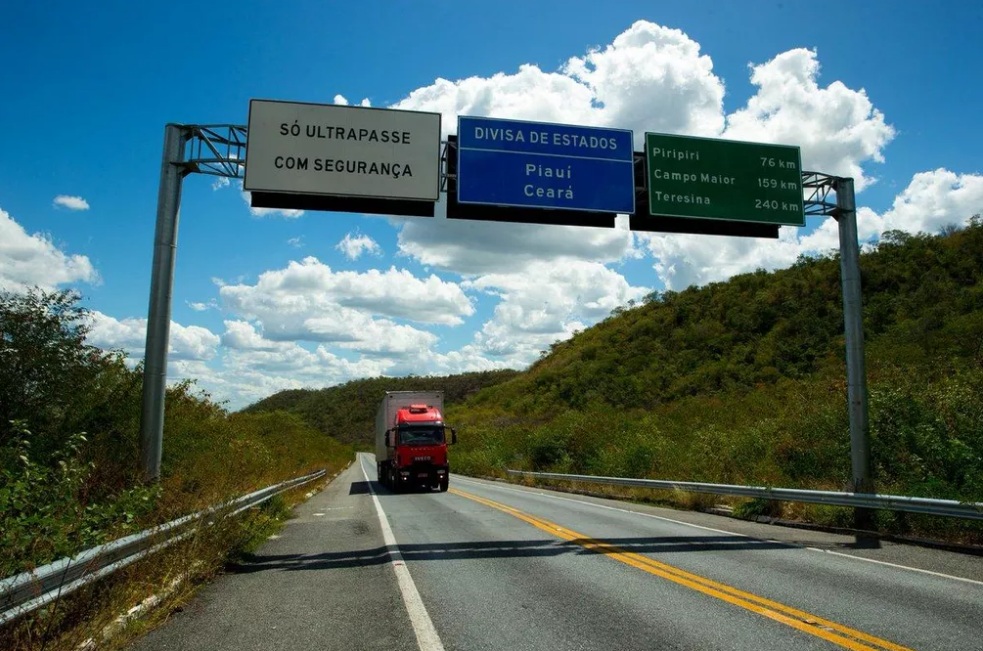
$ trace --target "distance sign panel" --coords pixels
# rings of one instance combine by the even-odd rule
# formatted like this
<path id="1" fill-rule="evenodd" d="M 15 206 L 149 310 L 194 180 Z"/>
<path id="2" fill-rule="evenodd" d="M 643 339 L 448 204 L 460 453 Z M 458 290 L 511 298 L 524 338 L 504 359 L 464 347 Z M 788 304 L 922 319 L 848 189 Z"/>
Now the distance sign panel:
<path id="1" fill-rule="evenodd" d="M 250 104 L 244 185 L 246 191 L 317 194 L 390 199 L 403 199 L 436 201 L 439 197 L 440 149 L 440 114 L 387 109 L 260 100 L 251 100 Z"/>
<path id="2" fill-rule="evenodd" d="M 649 213 L 654 216 L 701 218 L 801 226 L 805 224 L 801 176 L 800 149 L 793 146 L 742 142 L 650 133 L 646 133 L 645 146 L 649 192 Z"/>
<path id="3" fill-rule="evenodd" d="M 458 122 L 457 201 L 462 204 L 476 204 L 630 214 L 635 208 L 632 131 L 626 130 L 460 116 Z"/>

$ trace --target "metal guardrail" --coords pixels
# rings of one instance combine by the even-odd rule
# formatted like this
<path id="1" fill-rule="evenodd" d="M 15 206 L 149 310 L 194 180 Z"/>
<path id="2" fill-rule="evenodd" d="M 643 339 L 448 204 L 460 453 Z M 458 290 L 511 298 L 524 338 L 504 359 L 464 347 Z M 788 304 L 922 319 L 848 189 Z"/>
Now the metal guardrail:
<path id="1" fill-rule="evenodd" d="M 740 496 L 782 501 L 813 503 L 835 506 L 891 510 L 968 519 L 983 520 L 983 503 L 890 495 L 747 486 L 676 481 L 626 478 L 508 470 L 508 474 L 525 476 L 531 478 L 585 482 L 623 486 Z"/>
<path id="2" fill-rule="evenodd" d="M 221 517 L 230 517 L 259 504 L 281 493 L 324 476 L 327 471 L 321 471 L 282 482 L 153 528 L 84 551 L 73 557 L 59 560 L 31 571 L 0 580 L 0 625 L 41 607 L 86 585 L 190 536 L 194 531 L 191 525 L 209 516 L 225 512 Z"/>

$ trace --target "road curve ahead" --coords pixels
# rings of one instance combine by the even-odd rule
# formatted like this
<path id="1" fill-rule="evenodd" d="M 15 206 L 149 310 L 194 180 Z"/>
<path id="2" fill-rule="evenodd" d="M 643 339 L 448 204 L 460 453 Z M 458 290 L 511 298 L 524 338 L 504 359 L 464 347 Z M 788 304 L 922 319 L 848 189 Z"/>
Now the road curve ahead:
<path id="1" fill-rule="evenodd" d="M 297 509 L 297 516 L 277 538 L 209 586 L 181 613 L 134 645 L 134 649 L 282 650 L 331 649 L 419 649 L 423 651 L 684 649 L 689 650 L 983 650 L 983 564 L 978 557 L 895 545 L 857 547 L 851 538 L 563 494 L 453 476 L 449 493 L 394 494 L 377 484 L 373 455 L 363 454 L 325 490 Z"/>

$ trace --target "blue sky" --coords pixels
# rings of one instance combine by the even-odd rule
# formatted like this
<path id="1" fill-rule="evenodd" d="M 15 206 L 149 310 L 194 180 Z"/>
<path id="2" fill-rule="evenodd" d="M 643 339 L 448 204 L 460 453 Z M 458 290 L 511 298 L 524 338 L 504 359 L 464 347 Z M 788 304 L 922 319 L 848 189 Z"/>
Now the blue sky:
<path id="1" fill-rule="evenodd" d="M 163 129 L 165 122 L 245 124 L 250 98 L 408 108 L 442 113 L 445 132 L 461 114 L 634 129 L 637 141 L 644 130 L 799 145 L 806 168 L 856 178 L 861 240 L 874 243 L 885 229 L 933 232 L 983 211 L 983 129 L 980 125 L 983 8 L 972 3 L 876 2 L 466 2 L 365 2 L 101 3 L 5 3 L 0 9 L 0 125 L 0 288 L 17 291 L 29 286 L 78 288 L 94 315 L 92 342 L 142 357 Z M 779 241 L 696 236 L 630 234 L 621 219 L 615 230 L 468 222 L 406 219 L 320 212 L 254 214 L 237 180 L 227 185 L 194 174 L 184 182 L 173 305 L 170 379 L 189 377 L 234 409 L 283 388 L 326 386 L 365 376 L 446 373 L 528 365 L 544 348 L 654 290 L 699 285 L 760 267 L 771 270 L 836 246 L 835 222 L 809 217 L 804 229 L 783 228 Z"/>

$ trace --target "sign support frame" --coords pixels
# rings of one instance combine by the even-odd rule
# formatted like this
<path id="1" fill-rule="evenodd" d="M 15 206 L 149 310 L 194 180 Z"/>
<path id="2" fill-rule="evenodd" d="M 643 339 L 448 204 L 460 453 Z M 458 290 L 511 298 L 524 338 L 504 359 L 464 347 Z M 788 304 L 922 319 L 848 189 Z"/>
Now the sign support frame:
<path id="1" fill-rule="evenodd" d="M 145 483 L 159 480 L 162 450 L 167 357 L 181 194 L 184 178 L 190 171 L 181 162 L 185 144 L 191 139 L 191 132 L 183 125 L 167 124 L 165 128 L 153 256 L 144 363 L 144 379 L 142 391 L 140 442 L 142 475 Z"/>
<path id="2" fill-rule="evenodd" d="M 242 179 L 247 127 L 239 125 L 185 125 L 169 123 L 165 127 L 148 315 L 143 384 L 140 438 L 142 475 L 146 482 L 159 481 L 166 389 L 166 367 L 181 191 L 184 177 L 192 173 Z M 848 380 L 848 402 L 851 442 L 852 487 L 856 493 L 874 493 L 871 468 L 868 407 L 859 262 L 859 247 L 853 179 L 801 171 L 802 187 L 811 193 L 803 201 L 805 216 L 831 216 L 838 220 Z M 446 162 L 452 148 L 449 141 L 441 141 L 440 189 L 446 191 L 450 175 Z M 873 511 L 858 507 L 855 511 L 855 528 L 862 530 L 871 529 Z M 829 202 L 829 192 L 836 192 L 836 204 Z"/>

